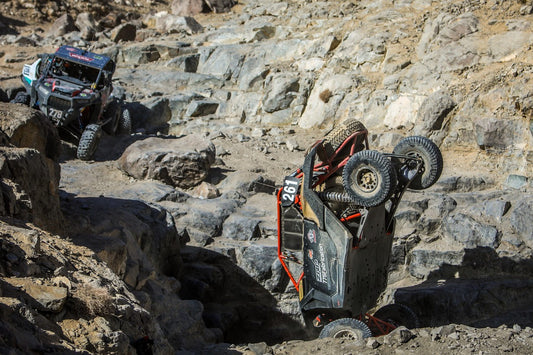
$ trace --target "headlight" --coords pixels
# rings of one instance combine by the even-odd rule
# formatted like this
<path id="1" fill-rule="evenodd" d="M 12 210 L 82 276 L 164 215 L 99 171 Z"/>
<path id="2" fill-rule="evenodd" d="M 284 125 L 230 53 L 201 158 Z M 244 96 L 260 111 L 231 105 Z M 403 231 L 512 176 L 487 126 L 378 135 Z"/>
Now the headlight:
<path id="1" fill-rule="evenodd" d="M 49 89 L 43 86 L 39 86 L 38 89 L 39 92 L 43 95 L 47 95 L 50 91 Z"/>

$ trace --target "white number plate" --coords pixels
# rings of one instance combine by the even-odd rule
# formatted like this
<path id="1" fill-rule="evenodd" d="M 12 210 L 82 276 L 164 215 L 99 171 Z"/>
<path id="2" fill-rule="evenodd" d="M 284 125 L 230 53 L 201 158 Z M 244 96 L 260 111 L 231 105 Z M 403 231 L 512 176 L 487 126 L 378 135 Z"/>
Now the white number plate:
<path id="1" fill-rule="evenodd" d="M 48 111 L 50 117 L 57 119 L 61 119 L 63 115 L 63 111 L 57 110 L 53 108 L 49 108 Z"/>
<path id="2" fill-rule="evenodd" d="M 291 206 L 295 201 L 296 196 L 298 192 L 298 188 L 300 181 L 298 178 L 289 176 L 284 179 L 283 188 L 281 194 L 281 205 L 285 207 Z"/>

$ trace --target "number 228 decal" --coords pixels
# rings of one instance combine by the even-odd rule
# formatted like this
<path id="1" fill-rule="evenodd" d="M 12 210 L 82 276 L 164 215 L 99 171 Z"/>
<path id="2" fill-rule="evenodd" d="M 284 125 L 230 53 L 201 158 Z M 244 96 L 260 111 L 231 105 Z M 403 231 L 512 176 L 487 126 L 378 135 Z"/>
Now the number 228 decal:
<path id="1" fill-rule="evenodd" d="M 282 206 L 287 207 L 293 204 L 295 200 L 298 190 L 300 180 L 295 177 L 289 176 L 285 178 L 281 194 L 281 202 Z"/>

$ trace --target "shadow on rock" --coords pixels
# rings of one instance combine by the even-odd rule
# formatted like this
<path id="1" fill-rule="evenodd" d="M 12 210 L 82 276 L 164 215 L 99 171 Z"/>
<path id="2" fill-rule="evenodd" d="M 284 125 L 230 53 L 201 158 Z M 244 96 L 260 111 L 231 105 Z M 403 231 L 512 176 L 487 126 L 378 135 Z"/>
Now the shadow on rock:
<path id="1" fill-rule="evenodd" d="M 139 288 L 157 272 L 167 276 L 178 277 L 181 269 L 180 245 L 184 242 L 176 230 L 172 216 L 164 209 L 156 205 L 152 205 L 136 200 L 129 200 L 105 197 L 77 197 L 71 194 L 64 193 L 62 197 L 62 208 L 69 225 L 69 233 L 74 243 L 88 247 L 131 287 Z"/>
<path id="2" fill-rule="evenodd" d="M 203 319 L 207 327 L 221 329 L 224 334 L 224 340 L 233 344 L 263 342 L 271 344 L 278 343 L 291 339 L 302 339 L 307 338 L 305 330 L 301 324 L 293 319 L 277 310 L 277 300 L 261 284 L 251 277 L 229 257 L 219 253 L 202 248 L 188 246 L 182 249 L 182 256 L 184 263 L 183 271 L 181 279 L 182 285 L 180 296 L 185 299 L 193 299 L 200 300 L 204 305 Z"/>
<path id="3" fill-rule="evenodd" d="M 1 14 L 0 15 L 0 35 L 15 35 L 19 33 L 11 27 L 14 26 L 25 26 L 29 25 L 26 22 L 18 20 L 13 18 L 5 17 Z"/>
<path id="4" fill-rule="evenodd" d="M 445 264 L 431 273 L 426 281 L 418 285 L 399 289 L 395 293 L 395 301 L 410 306 L 420 318 L 422 327 L 429 326 L 433 327 L 452 323 L 461 324 L 477 327 L 497 327 L 504 324 L 510 326 L 517 324 L 523 327 L 533 325 L 533 267 L 533 260 L 529 259 L 516 261 L 508 257 L 499 257 L 493 249 L 484 247 L 479 247 L 474 249 L 466 249 L 462 262 L 460 266 Z"/>

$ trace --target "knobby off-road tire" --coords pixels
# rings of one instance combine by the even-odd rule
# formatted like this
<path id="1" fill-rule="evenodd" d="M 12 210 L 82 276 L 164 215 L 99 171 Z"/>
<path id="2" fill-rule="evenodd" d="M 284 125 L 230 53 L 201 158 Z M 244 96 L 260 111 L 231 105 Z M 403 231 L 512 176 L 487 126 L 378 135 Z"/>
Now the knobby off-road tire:
<path id="1" fill-rule="evenodd" d="M 86 127 L 81 136 L 78 146 L 77 151 L 77 155 L 78 159 L 83 160 L 88 160 L 92 159 L 97 147 L 101 137 L 102 131 L 100 126 L 96 124 L 91 124 Z"/>
<path id="2" fill-rule="evenodd" d="M 354 154 L 348 161 L 343 171 L 343 185 L 348 195 L 353 198 L 355 204 L 365 207 L 371 207 L 379 205 L 386 201 L 391 195 L 397 184 L 397 176 L 390 160 L 377 151 L 373 150 L 364 150 Z"/>
<path id="3" fill-rule="evenodd" d="M 321 161 L 324 161 L 336 151 L 348 137 L 357 132 L 366 130 L 366 128 L 360 121 L 353 119 L 349 119 L 342 122 L 325 136 L 323 142 L 324 152 L 319 152 L 318 156 Z"/>
<path id="4" fill-rule="evenodd" d="M 104 125 L 102 127 L 105 132 L 110 135 L 116 135 L 117 131 L 119 125 L 121 112 L 121 104 L 116 100 L 114 100 L 108 104 L 105 110 L 104 115 L 105 119 L 112 119 Z"/>
<path id="5" fill-rule="evenodd" d="M 26 105 L 29 105 L 30 103 L 30 99 L 31 99 L 30 95 L 25 92 L 18 92 L 13 100 L 9 101 L 12 103 L 18 103 Z"/>
<path id="6" fill-rule="evenodd" d="M 319 335 L 319 338 L 325 338 L 329 337 L 336 338 L 341 338 L 353 340 L 362 340 L 371 337 L 372 333 L 366 324 L 358 320 L 351 318 L 342 318 L 333 321 L 327 324 L 322 330 Z"/>
<path id="7" fill-rule="evenodd" d="M 130 135 L 132 130 L 132 127 L 131 114 L 129 110 L 130 109 L 124 108 L 121 113 L 121 115 L 118 122 L 118 127 L 117 134 L 122 135 Z"/>
<path id="8" fill-rule="evenodd" d="M 381 307 L 379 310 L 375 312 L 374 317 L 389 323 L 397 327 L 404 326 L 409 329 L 414 329 L 420 327 L 420 323 L 419 319 L 412 309 L 402 304 L 391 304 Z"/>
<path id="9" fill-rule="evenodd" d="M 439 178 L 443 169 L 443 160 L 441 152 L 437 145 L 427 138 L 419 136 L 411 136 L 402 139 L 396 146 L 393 151 L 394 154 L 413 156 L 423 159 L 423 165 L 418 175 L 410 183 L 409 188 L 416 190 L 426 189 L 433 185 Z"/>

